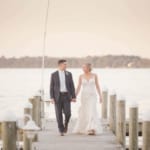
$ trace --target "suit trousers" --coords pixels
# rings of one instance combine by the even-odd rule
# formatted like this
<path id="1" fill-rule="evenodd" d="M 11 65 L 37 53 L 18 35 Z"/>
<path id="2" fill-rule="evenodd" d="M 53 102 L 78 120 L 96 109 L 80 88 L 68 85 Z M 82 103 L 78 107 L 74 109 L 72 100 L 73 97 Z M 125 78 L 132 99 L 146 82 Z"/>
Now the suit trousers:
<path id="1" fill-rule="evenodd" d="M 69 121 L 71 116 L 71 103 L 68 97 L 68 96 L 67 92 L 66 94 L 62 94 L 60 93 L 59 99 L 55 104 L 55 110 L 58 126 L 58 128 L 60 132 L 64 132 L 64 128 L 67 126 L 68 126 Z M 65 122 L 63 122 L 63 113 L 65 117 Z"/>

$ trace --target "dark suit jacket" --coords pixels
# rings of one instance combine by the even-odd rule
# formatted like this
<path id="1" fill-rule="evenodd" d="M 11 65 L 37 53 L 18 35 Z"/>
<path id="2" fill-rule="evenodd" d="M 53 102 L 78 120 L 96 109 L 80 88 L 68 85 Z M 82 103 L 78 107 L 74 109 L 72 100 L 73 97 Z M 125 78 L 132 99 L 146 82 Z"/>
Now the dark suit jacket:
<path id="1" fill-rule="evenodd" d="M 57 71 L 53 73 L 52 73 L 51 77 L 50 88 L 50 95 L 51 99 L 53 99 L 57 102 L 59 101 L 60 91 L 60 85 L 59 72 Z M 75 89 L 73 81 L 72 74 L 70 72 L 66 71 L 65 70 L 66 85 L 66 86 L 68 93 L 68 100 L 70 100 L 74 98 L 76 98 L 75 93 Z"/>

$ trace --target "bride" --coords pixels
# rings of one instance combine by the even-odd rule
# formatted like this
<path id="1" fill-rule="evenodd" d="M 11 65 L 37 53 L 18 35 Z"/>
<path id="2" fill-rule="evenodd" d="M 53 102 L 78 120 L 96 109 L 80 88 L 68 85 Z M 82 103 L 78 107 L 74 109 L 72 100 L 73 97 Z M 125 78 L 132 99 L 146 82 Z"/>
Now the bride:
<path id="1" fill-rule="evenodd" d="M 100 104 L 102 101 L 102 96 L 99 84 L 97 75 L 91 72 L 92 70 L 91 64 L 87 63 L 83 65 L 83 71 L 84 73 L 79 77 L 79 81 L 76 93 L 77 97 L 78 96 L 81 90 L 81 105 L 79 109 L 78 119 L 75 127 L 73 131 L 73 133 L 80 134 L 94 135 L 98 134 L 102 132 L 102 128 L 100 124 L 100 121 L 98 116 L 97 107 L 97 100 L 99 99 Z M 98 98 L 97 96 L 98 94 Z"/>

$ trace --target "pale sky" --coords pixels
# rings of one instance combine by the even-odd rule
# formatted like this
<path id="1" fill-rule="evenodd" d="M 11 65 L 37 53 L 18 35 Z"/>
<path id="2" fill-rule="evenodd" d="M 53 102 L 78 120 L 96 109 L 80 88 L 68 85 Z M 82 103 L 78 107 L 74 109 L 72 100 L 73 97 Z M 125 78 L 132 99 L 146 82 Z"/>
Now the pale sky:
<path id="1" fill-rule="evenodd" d="M 50 0 L 50 6 L 48 28 L 48 32 L 46 50 L 46 55 L 49 56 L 78 56 L 76 57 L 91 55 L 120 54 L 135 55 L 150 58 L 150 0 Z M 26 55 L 31 56 L 38 56 L 42 54 L 43 29 L 47 0 L 0 0 L 0 55 L 4 55 L 8 57 L 15 56 L 17 57 Z"/>

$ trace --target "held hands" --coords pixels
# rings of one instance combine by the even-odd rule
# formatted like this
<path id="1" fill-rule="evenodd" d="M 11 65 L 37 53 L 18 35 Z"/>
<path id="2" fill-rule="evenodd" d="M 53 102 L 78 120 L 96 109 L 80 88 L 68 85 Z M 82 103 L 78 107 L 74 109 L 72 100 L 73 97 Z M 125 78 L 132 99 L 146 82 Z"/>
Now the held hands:
<path id="1" fill-rule="evenodd" d="M 99 100 L 101 104 L 103 102 L 102 95 Z"/>
<path id="2" fill-rule="evenodd" d="M 76 102 L 76 99 L 74 98 L 70 101 L 72 102 Z"/>
<path id="3" fill-rule="evenodd" d="M 53 99 L 52 99 L 49 101 L 53 104 L 55 104 L 55 100 Z"/>

